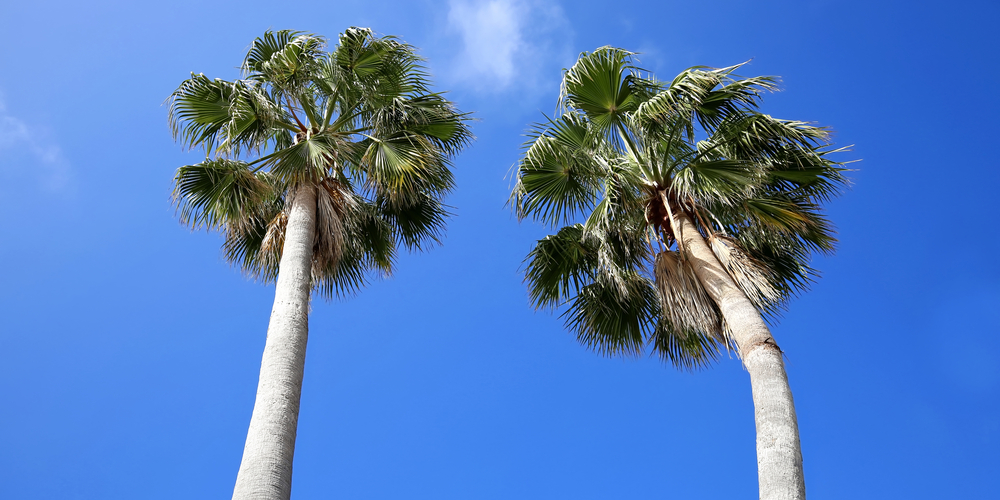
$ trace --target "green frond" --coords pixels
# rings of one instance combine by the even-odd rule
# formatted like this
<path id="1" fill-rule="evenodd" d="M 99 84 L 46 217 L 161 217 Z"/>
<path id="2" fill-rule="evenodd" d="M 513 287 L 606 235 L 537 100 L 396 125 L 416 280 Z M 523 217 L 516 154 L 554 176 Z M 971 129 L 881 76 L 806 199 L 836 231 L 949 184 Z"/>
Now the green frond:
<path id="1" fill-rule="evenodd" d="M 784 308 L 787 300 L 806 290 L 818 276 L 818 272 L 809 266 L 811 248 L 800 239 L 792 235 L 764 230 L 760 227 L 751 227 L 739 232 L 737 239 L 740 246 L 750 257 L 764 266 L 769 271 L 770 286 L 781 294 L 781 300 L 761 310 L 767 314 L 774 316 Z"/>
<path id="2" fill-rule="evenodd" d="M 728 159 L 718 159 L 716 160 L 705 160 L 688 163 L 677 169 L 670 184 L 670 191 L 681 199 L 693 198 L 702 203 L 735 204 L 754 191 L 760 181 L 759 169 L 740 160 Z"/>
<path id="3" fill-rule="evenodd" d="M 379 208 L 381 214 L 395 230 L 398 240 L 409 250 L 423 250 L 434 244 L 440 244 L 443 237 L 447 219 L 451 214 L 446 207 L 440 200 L 425 193 L 403 199 L 381 196 L 376 198 L 375 203 Z"/>
<path id="4" fill-rule="evenodd" d="M 384 130 L 396 127 L 430 140 L 439 151 L 447 155 L 455 154 L 470 144 L 474 137 L 467 124 L 470 119 L 469 114 L 459 112 L 450 101 L 445 100 L 439 94 L 429 94 L 404 100 L 397 100 L 398 106 L 390 116 L 380 116 L 376 119 L 378 123 L 375 128 Z"/>
<path id="5" fill-rule="evenodd" d="M 850 170 L 842 167 L 843 163 L 829 159 L 829 154 L 844 152 L 845 148 L 833 149 L 818 146 L 807 149 L 797 148 L 787 150 L 780 154 L 774 156 L 773 160 L 767 167 L 768 178 L 763 190 L 771 192 L 781 192 L 797 197 L 803 197 L 814 202 L 825 202 L 839 195 L 850 185 L 850 181 L 844 174 Z"/>
<path id="6" fill-rule="evenodd" d="M 594 280 L 597 266 L 597 249 L 593 240 L 588 241 L 584 240 L 583 225 L 577 224 L 563 228 L 557 233 L 538 241 L 525 260 L 525 278 L 532 303 L 536 308 L 554 308 L 561 305 L 571 297 L 579 293 L 582 288 Z"/>
<path id="7" fill-rule="evenodd" d="M 265 82 L 285 92 L 290 92 L 294 94 L 296 90 L 303 88 L 310 80 L 318 59 L 322 54 L 322 50 L 326 44 L 325 38 L 313 34 L 295 31 L 282 30 L 268 32 L 254 40 L 245 58 L 242 66 L 244 74 L 248 79 Z"/>
<path id="8" fill-rule="evenodd" d="M 217 159 L 179 168 L 175 176 L 174 202 L 178 209 L 181 222 L 195 228 L 204 227 L 210 229 L 217 229 L 229 224 L 238 224 L 253 213 L 257 205 L 274 198 L 275 194 L 272 186 L 262 181 L 253 174 L 246 163 L 233 160 Z"/>
<path id="9" fill-rule="evenodd" d="M 546 124 L 537 124 L 529 134 L 525 152 L 518 166 L 517 185 L 512 201 L 519 218 L 531 216 L 554 226 L 562 224 L 574 217 L 591 209 L 598 198 L 596 192 L 606 171 L 606 159 L 601 156 L 602 151 L 591 147 L 588 130 L 578 116 L 569 114 Z"/>
<path id="10" fill-rule="evenodd" d="M 223 229 L 224 235 L 223 254 L 227 261 L 231 262 L 249 276 L 266 283 L 272 282 L 277 278 L 278 268 L 287 220 L 287 214 L 283 210 L 285 205 L 281 190 L 272 189 L 272 196 L 253 206 L 241 220 L 226 225 Z M 266 174 L 258 174 L 258 178 L 263 182 L 274 185 L 274 180 L 267 178 Z"/>
<path id="11" fill-rule="evenodd" d="M 340 35 L 338 46 L 333 55 L 338 65 L 351 71 L 356 75 L 364 77 L 378 75 L 383 67 L 384 56 L 395 42 L 392 38 L 381 40 L 375 37 L 374 33 L 371 29 L 352 27 Z"/>
<path id="12" fill-rule="evenodd" d="M 765 76 L 742 79 L 733 75 L 733 71 L 743 64 L 727 68 L 715 69 L 700 67 L 693 67 L 679 74 L 666 88 L 642 103 L 636 111 L 635 118 L 641 129 L 655 135 L 668 135 L 682 129 L 690 142 L 694 140 L 696 123 L 706 132 L 711 133 L 725 122 L 753 112 L 759 104 L 761 93 L 777 90 L 777 78 Z"/>
<path id="13" fill-rule="evenodd" d="M 290 185 L 308 182 L 315 183 L 323 179 L 327 172 L 328 157 L 335 155 L 338 151 L 339 144 L 335 137 L 324 135 L 317 135 L 302 140 L 284 149 L 276 151 L 256 161 L 256 168 L 268 168 L 271 173 Z"/>
<path id="14" fill-rule="evenodd" d="M 612 284 L 599 279 L 583 287 L 571 300 L 563 316 L 567 329 L 575 332 L 579 341 L 602 355 L 614 355 L 637 356 L 642 353 L 646 337 L 652 334 L 653 328 L 650 322 L 656 315 L 657 309 L 655 293 L 649 280 L 633 272 L 622 281 L 627 285 L 623 289 L 618 283 Z"/>
<path id="15" fill-rule="evenodd" d="M 818 205 L 802 198 L 794 198 L 780 193 L 748 199 L 744 202 L 741 208 L 748 222 L 765 227 L 769 230 L 793 236 L 799 239 L 814 251 L 829 253 L 834 250 L 836 241 L 833 228 L 822 214 Z"/>
<path id="16" fill-rule="evenodd" d="M 278 133 L 286 134 L 294 127 L 285 120 L 284 112 L 257 83 L 245 81 L 228 82 L 220 79 L 211 80 L 204 76 L 192 74 L 191 78 L 183 82 L 169 97 L 169 109 L 170 125 L 175 139 L 189 148 L 204 147 L 208 155 L 215 150 L 239 154 L 242 150 L 255 151 L 265 146 Z"/>
<path id="17" fill-rule="evenodd" d="M 368 95 L 384 105 L 384 99 L 405 95 L 428 94 L 428 74 L 422 65 L 423 59 L 418 56 L 414 47 L 390 36 L 377 37 L 371 29 L 351 27 L 340 36 L 338 48 L 330 55 L 338 66 L 350 72 L 363 84 L 361 88 L 379 89 L 377 93 Z"/>
<path id="18" fill-rule="evenodd" d="M 179 141 L 185 146 L 192 149 L 200 145 L 205 145 L 207 151 L 212 149 L 218 134 L 230 121 L 230 102 L 232 95 L 232 84 L 219 79 L 211 80 L 201 74 L 197 75 L 192 73 L 191 78 L 183 82 L 169 97 L 169 123 L 175 140 Z"/>
<path id="19" fill-rule="evenodd" d="M 385 215 L 377 204 L 360 198 L 358 216 L 352 220 L 353 235 L 350 249 L 364 261 L 370 273 L 382 277 L 388 277 L 394 272 L 397 255 L 398 230 L 394 226 L 391 218 Z"/>
<path id="20" fill-rule="evenodd" d="M 699 106 L 710 92 L 723 81 L 724 76 L 714 71 L 706 70 L 702 67 L 694 67 L 682 72 L 668 85 L 662 90 L 641 103 L 637 108 L 634 117 L 636 121 L 645 132 L 664 135 L 673 130 L 683 131 L 689 142 L 694 140 L 694 118 L 697 114 Z"/>
<path id="21" fill-rule="evenodd" d="M 741 79 L 731 79 L 730 72 L 726 72 L 722 85 L 705 93 L 694 107 L 695 116 L 702 128 L 711 131 L 717 128 L 727 121 L 754 111 L 759 104 L 763 92 L 772 92 L 777 90 L 777 78 L 769 76 L 763 76 Z"/>
<path id="22" fill-rule="evenodd" d="M 582 111 L 597 128 L 604 130 L 612 128 L 623 120 L 626 114 L 636 109 L 644 96 L 651 93 L 656 85 L 652 80 L 644 79 L 639 76 L 641 70 L 634 65 L 632 59 L 634 53 L 611 47 L 602 47 L 591 53 L 583 53 L 575 65 L 565 72 L 563 80 L 563 100 L 568 108 Z"/>
<path id="23" fill-rule="evenodd" d="M 356 167 L 363 173 L 367 182 L 380 194 L 395 198 L 424 191 L 438 195 L 442 195 L 450 191 L 454 185 L 454 178 L 449 168 L 447 157 L 426 137 L 405 131 L 400 131 L 384 137 L 369 136 L 367 140 L 359 144 L 365 148 Z"/>

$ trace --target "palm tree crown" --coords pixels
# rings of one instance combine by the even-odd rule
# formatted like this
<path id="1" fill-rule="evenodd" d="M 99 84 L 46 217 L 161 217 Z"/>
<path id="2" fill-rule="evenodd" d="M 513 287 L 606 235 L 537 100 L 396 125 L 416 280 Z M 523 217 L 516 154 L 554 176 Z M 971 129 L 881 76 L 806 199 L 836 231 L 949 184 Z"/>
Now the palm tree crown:
<path id="1" fill-rule="evenodd" d="M 448 212 L 441 199 L 454 187 L 449 159 L 472 139 L 465 116 L 440 94 L 429 91 L 429 80 L 413 47 L 391 37 L 376 37 L 370 29 L 352 28 L 343 33 L 333 51 L 324 54 L 325 38 L 296 31 L 269 31 L 254 41 L 242 64 L 243 78 L 232 82 L 193 74 L 170 97 L 171 126 L 175 137 L 188 147 L 205 147 L 206 161 L 177 170 L 175 196 L 181 219 L 192 226 L 223 230 L 225 257 L 252 276 L 268 282 L 276 279 L 291 199 L 297 187 L 305 185 L 317 187 L 317 216 L 312 269 L 314 289 L 328 297 L 353 293 L 373 276 L 391 274 L 398 245 L 417 250 L 439 240 Z"/>
<path id="2" fill-rule="evenodd" d="M 565 322 L 583 343 L 603 353 L 637 354 L 648 348 L 679 367 L 696 368 L 716 359 L 721 349 L 736 346 L 725 318 L 690 264 L 678 221 L 688 219 L 709 244 L 728 274 L 761 313 L 772 315 L 810 282 L 814 272 L 808 263 L 811 252 L 832 252 L 835 240 L 819 206 L 847 183 L 841 163 L 831 160 L 828 130 L 804 122 L 776 119 L 757 110 L 763 92 L 776 90 L 775 77 L 740 78 L 734 73 L 740 66 L 718 69 L 699 67 L 687 69 L 670 82 L 659 82 L 635 66 L 632 52 L 606 47 L 585 54 L 564 74 L 558 116 L 533 126 L 519 166 L 512 201 L 519 218 L 531 217 L 559 230 L 538 242 L 526 259 L 526 281 L 535 307 L 552 308 L 566 305 Z"/>

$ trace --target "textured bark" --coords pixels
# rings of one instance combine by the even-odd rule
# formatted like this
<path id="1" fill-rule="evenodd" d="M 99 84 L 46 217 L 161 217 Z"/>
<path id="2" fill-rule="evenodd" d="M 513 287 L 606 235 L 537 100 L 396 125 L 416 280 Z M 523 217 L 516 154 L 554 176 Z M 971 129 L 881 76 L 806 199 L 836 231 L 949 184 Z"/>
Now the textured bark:
<path id="1" fill-rule="evenodd" d="M 755 412 L 760 500 L 805 500 L 805 488 L 800 441 L 794 405 L 782 358 L 782 354 L 762 317 L 752 303 L 729 276 L 691 220 L 681 210 L 671 210 L 672 224 L 697 275 L 712 298 L 716 302 L 729 325 L 740 356 L 750 376 Z"/>
<path id="2" fill-rule="evenodd" d="M 258 388 L 243 455 L 233 495 L 233 500 L 289 500 L 291 491 L 292 466 L 308 333 L 308 314 L 311 285 L 312 254 L 317 210 L 315 186 L 302 186 L 296 189 L 291 203 L 273 304 L 261 366 Z"/>

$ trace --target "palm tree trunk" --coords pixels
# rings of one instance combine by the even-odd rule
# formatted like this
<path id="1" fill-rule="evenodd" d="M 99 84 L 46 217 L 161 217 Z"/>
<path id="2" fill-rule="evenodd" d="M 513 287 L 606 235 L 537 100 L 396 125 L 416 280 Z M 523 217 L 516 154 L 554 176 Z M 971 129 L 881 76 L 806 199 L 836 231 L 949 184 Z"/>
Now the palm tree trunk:
<path id="1" fill-rule="evenodd" d="M 672 216 L 687 257 L 710 296 L 716 302 L 729 325 L 743 363 L 750 375 L 755 413 L 759 486 L 760 500 L 805 500 L 805 488 L 800 441 L 794 404 L 782 358 L 782 354 L 758 310 L 729 276 L 689 217 L 682 210 L 672 210 Z"/>
<path id="2" fill-rule="evenodd" d="M 313 242 L 316 224 L 317 203 L 315 186 L 303 185 L 295 189 L 290 208 L 272 309 L 261 366 L 258 388 L 243 455 L 233 495 L 233 500 L 289 500 L 291 491 L 292 466 L 308 332 L 308 315 L 311 281 Z"/>

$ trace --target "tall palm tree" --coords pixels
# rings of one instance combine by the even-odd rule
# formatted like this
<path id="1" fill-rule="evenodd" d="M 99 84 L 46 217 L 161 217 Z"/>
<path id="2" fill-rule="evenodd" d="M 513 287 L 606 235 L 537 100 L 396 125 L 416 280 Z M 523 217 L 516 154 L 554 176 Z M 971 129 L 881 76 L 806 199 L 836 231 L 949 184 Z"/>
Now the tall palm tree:
<path id="1" fill-rule="evenodd" d="M 846 185 L 842 164 L 831 160 L 828 130 L 802 122 L 777 119 L 757 111 L 762 93 L 776 89 L 773 77 L 740 78 L 734 74 L 739 66 L 720 69 L 697 67 L 686 70 L 669 83 L 657 82 L 634 65 L 632 52 L 606 47 L 583 55 L 564 75 L 557 116 L 534 126 L 518 166 L 512 201 L 519 218 L 531 217 L 559 230 L 538 242 L 526 259 L 526 281 L 535 308 L 564 308 L 565 324 L 584 344 L 604 354 L 634 355 L 649 349 L 676 366 L 692 369 L 707 365 L 725 349 L 734 349 L 750 374 L 756 418 L 760 497 L 764 499 L 802 499 L 805 493 L 796 415 L 780 351 L 763 318 L 777 312 L 815 276 L 807 261 L 812 252 L 832 252 L 835 239 L 818 205 Z"/>
<path id="2" fill-rule="evenodd" d="M 174 136 L 186 146 L 206 149 L 206 161 L 181 167 L 176 174 L 175 200 L 183 223 L 224 232 L 224 256 L 256 279 L 277 283 L 256 398 L 233 499 L 287 500 L 290 496 L 292 461 L 306 348 L 310 295 L 313 290 L 328 298 L 349 295 L 365 285 L 371 277 L 392 273 L 398 245 L 414 250 L 439 241 L 448 213 L 442 199 L 454 186 L 449 160 L 472 139 L 465 116 L 442 96 L 429 90 L 429 80 L 413 47 L 391 37 L 378 37 L 370 29 L 352 28 L 342 33 L 334 50 L 324 53 L 326 39 L 313 34 L 290 31 L 270 31 L 253 41 L 242 65 L 243 78 L 231 82 L 192 74 L 170 97 L 170 120 Z"/>

